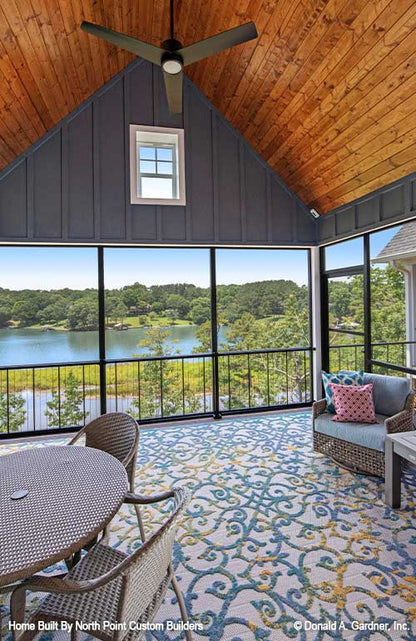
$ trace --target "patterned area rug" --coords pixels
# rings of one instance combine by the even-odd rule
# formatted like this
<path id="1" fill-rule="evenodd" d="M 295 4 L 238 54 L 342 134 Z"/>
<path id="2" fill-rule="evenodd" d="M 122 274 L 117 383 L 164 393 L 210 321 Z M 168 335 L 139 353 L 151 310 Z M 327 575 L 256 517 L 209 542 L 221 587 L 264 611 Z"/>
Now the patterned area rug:
<path id="1" fill-rule="evenodd" d="M 137 490 L 143 493 L 159 492 L 177 484 L 187 486 L 193 493 L 188 515 L 182 524 L 175 549 L 175 569 L 192 621 L 203 625 L 203 630 L 193 633 L 195 641 L 298 641 L 354 639 L 358 641 L 401 639 L 410 641 L 416 638 L 416 476 L 408 471 L 404 477 L 402 509 L 392 510 L 383 504 L 384 483 L 380 480 L 348 473 L 312 450 L 311 420 L 309 411 L 142 429 L 136 480 Z M 136 521 L 133 512 L 126 508 L 112 522 L 112 543 L 122 549 L 131 549 L 138 545 Z M 179 615 L 174 593 L 170 591 L 155 622 L 178 621 Z M 174 631 L 157 630 L 146 634 L 146 641 L 179 641 L 184 635 Z M 163 520 L 163 512 L 147 508 L 143 516 L 149 533 Z M 26 443 L 25 447 L 39 447 L 66 441 L 55 439 Z M 0 453 L 5 454 L 23 445 L 4 445 L 0 446 Z"/>

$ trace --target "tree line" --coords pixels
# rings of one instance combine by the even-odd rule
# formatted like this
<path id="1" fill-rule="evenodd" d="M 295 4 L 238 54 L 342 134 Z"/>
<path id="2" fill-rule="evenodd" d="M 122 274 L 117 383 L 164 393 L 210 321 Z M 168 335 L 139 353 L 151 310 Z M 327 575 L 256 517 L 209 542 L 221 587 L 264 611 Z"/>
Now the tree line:
<path id="1" fill-rule="evenodd" d="M 128 318 L 139 317 L 139 325 L 154 324 L 155 320 L 164 319 L 168 325 L 178 320 L 200 325 L 210 320 L 210 289 L 196 286 L 188 283 L 147 286 L 140 283 L 135 283 L 118 289 L 106 289 L 105 294 L 105 311 L 107 324 L 128 322 Z M 36 290 L 32 289 L 18 290 L 0 289 L 0 327 L 12 326 L 19 327 L 43 326 L 62 327 L 71 330 L 93 330 L 98 328 L 98 294 L 96 289 L 75 290 L 66 288 L 58 290 Z M 223 285 L 217 287 L 218 307 L 226 323 L 232 323 L 248 310 L 257 319 L 284 314 L 286 300 L 292 294 L 301 304 L 307 305 L 307 288 L 289 280 L 271 280 L 254 283 Z"/>

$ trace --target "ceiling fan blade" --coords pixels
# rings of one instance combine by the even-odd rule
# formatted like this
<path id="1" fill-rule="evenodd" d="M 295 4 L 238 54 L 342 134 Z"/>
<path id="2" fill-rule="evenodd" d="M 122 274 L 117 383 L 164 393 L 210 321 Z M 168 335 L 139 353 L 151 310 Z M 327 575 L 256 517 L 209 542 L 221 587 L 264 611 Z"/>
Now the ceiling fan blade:
<path id="1" fill-rule="evenodd" d="M 210 56 L 234 46 L 256 38 L 258 35 L 254 22 L 249 22 L 226 31 L 183 48 L 176 52 L 181 55 L 184 61 L 184 65 L 188 65 Z"/>
<path id="2" fill-rule="evenodd" d="M 81 25 L 82 30 L 88 33 L 101 38 L 112 44 L 122 48 L 140 57 L 160 66 L 163 50 L 150 44 L 101 26 L 85 21 L 83 21 Z"/>
<path id="3" fill-rule="evenodd" d="M 182 71 L 176 74 L 171 74 L 163 72 L 164 81 L 169 109 L 171 115 L 182 113 L 183 91 L 183 73 Z"/>

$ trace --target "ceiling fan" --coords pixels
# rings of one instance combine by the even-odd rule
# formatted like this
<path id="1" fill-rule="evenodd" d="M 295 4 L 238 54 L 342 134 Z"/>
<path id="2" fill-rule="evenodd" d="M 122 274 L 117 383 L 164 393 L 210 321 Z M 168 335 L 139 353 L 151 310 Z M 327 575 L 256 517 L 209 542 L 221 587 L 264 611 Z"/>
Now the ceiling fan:
<path id="1" fill-rule="evenodd" d="M 173 0 L 170 0 L 170 38 L 161 43 L 161 48 L 93 23 L 83 21 L 80 28 L 88 33 L 99 37 L 155 64 L 162 67 L 170 114 L 182 113 L 183 68 L 186 66 L 222 51 L 255 38 L 258 36 L 254 22 L 249 22 L 195 43 L 185 47 L 179 41 L 174 38 L 174 21 Z"/>

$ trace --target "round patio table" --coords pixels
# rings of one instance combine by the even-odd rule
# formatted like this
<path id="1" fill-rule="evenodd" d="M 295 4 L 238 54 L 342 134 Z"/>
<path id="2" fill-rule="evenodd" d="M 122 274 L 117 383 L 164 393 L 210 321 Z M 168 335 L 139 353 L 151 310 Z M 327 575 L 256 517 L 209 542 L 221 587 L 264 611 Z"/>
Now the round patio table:
<path id="1" fill-rule="evenodd" d="M 74 446 L 47 446 L 27 449 L 7 455 L 0 456 L 0 587 L 25 578 L 55 563 L 71 556 L 102 531 L 118 510 L 128 489 L 128 480 L 125 468 L 119 460 L 104 452 L 93 448 Z"/>

